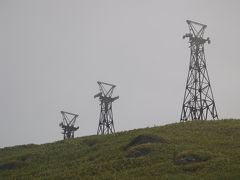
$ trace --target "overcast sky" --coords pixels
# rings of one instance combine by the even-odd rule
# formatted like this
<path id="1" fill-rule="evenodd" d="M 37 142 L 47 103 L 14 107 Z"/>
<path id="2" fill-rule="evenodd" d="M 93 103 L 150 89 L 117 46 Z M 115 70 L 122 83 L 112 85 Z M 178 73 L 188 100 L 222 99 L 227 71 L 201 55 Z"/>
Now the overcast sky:
<path id="1" fill-rule="evenodd" d="M 0 124 L 0 147 L 32 143 L 36 144 L 50 142 L 63 139 L 59 125 L 62 119 L 60 112 L 62 110 L 80 114 L 76 124 L 81 128 L 75 133 L 76 137 L 96 134 L 100 109 L 98 100 L 92 97 L 99 92 L 97 82 L 98 80 L 118 85 L 113 95 L 119 95 L 120 99 L 113 103 L 114 122 L 116 131 L 121 131 L 179 122 L 189 63 L 189 57 L 190 51 L 188 41 L 181 39 L 183 35 L 188 32 L 187 19 L 192 20 L 209 25 L 205 32 L 205 37 L 210 37 L 212 43 L 205 45 L 206 60 L 219 118 L 240 118 L 239 104 L 240 100 L 240 60 L 239 56 L 240 48 L 240 10 L 240 1 L 236 0 L 120 0 L 81 0 L 77 1 L 69 0 L 14 0 L 0 0 Z"/>

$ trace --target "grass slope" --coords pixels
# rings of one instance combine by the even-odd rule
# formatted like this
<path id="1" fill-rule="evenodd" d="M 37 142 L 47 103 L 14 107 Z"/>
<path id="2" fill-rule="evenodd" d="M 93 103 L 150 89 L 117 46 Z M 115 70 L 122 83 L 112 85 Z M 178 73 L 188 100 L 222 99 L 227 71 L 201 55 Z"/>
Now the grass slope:
<path id="1" fill-rule="evenodd" d="M 218 121 L 199 121 L 183 123 L 179 123 L 158 127 L 139 129 L 125 132 L 121 132 L 114 135 L 93 136 L 77 138 L 58 142 L 40 145 L 26 145 L 11 147 L 0 149 L 0 179 L 98 179 L 110 179 L 179 179 L 240 179 L 240 120 L 220 120 Z"/>

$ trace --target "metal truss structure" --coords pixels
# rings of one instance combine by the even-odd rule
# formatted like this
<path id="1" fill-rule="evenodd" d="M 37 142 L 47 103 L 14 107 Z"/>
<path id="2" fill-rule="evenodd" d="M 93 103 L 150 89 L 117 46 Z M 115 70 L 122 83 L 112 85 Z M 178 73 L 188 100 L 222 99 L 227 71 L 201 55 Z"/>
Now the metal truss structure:
<path id="1" fill-rule="evenodd" d="M 100 104 L 100 112 L 99 123 L 98 127 L 97 134 L 111 134 L 115 133 L 115 131 L 113 119 L 112 104 L 115 100 L 119 99 L 119 96 L 115 97 L 112 97 L 113 91 L 116 86 L 116 85 L 106 83 L 97 81 L 98 84 L 100 89 L 100 92 L 93 97 L 95 98 L 99 98 Z"/>
<path id="2" fill-rule="evenodd" d="M 208 25 L 201 24 L 193 21 L 187 20 L 188 27 L 190 32 L 184 35 L 182 39 L 187 38 L 189 39 L 191 53 L 190 54 L 190 62 L 187 80 L 184 96 L 180 122 L 191 120 L 206 120 L 210 118 L 213 119 L 218 119 L 218 117 L 214 99 L 206 64 L 204 49 L 204 45 L 206 42 L 211 43 L 209 38 L 204 39 L 204 32 L 207 26 Z"/>
<path id="3" fill-rule="evenodd" d="M 59 125 L 62 129 L 63 130 L 62 134 L 64 135 L 64 139 L 74 138 L 74 131 L 75 131 L 80 128 L 78 127 L 74 127 L 76 120 L 78 116 L 77 114 L 69 113 L 70 112 L 61 111 L 62 116 L 63 120 Z"/>

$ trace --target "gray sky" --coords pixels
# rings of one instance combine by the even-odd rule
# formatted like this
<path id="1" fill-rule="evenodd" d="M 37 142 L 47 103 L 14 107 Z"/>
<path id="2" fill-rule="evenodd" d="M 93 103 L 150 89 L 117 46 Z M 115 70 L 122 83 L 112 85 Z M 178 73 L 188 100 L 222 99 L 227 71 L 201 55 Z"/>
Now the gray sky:
<path id="1" fill-rule="evenodd" d="M 114 94 L 121 96 L 113 105 L 114 120 L 116 131 L 120 131 L 179 122 L 189 62 L 189 50 L 187 41 L 181 38 L 188 30 L 186 19 L 197 21 L 208 25 L 204 35 L 211 38 L 212 43 L 205 46 L 206 60 L 218 113 L 220 118 L 239 118 L 240 86 L 239 36 L 240 28 L 240 1 L 236 0 L 153 0 L 81 0 L 77 1 L 47 0 L 14 0 L 0 0 L 0 81 L 1 85 L 0 98 L 0 147 L 31 143 L 41 143 L 50 142 L 63 139 L 59 125 L 61 118 L 60 110 L 63 110 L 79 114 L 79 118 L 76 124 L 81 128 L 75 133 L 76 137 L 96 134 L 99 115 L 99 102 L 92 96 L 100 91 L 96 82 L 99 80 L 117 85 Z"/>

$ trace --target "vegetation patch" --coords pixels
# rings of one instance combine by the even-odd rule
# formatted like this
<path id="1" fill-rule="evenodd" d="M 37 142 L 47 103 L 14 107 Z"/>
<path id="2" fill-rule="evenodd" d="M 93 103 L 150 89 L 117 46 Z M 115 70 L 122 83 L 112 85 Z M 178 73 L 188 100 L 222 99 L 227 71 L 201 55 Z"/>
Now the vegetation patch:
<path id="1" fill-rule="evenodd" d="M 0 170 L 10 170 L 18 168 L 17 167 L 17 162 L 13 162 L 15 161 L 11 162 L 0 164 Z"/>
<path id="2" fill-rule="evenodd" d="M 182 170 L 186 172 L 195 172 L 204 168 L 206 166 L 202 163 L 194 163 L 192 164 L 187 164 L 182 167 Z"/>
<path id="3" fill-rule="evenodd" d="M 122 180 L 137 179 L 141 180 L 145 179 L 150 180 L 157 179 L 161 180 L 170 179 L 190 180 L 201 179 L 239 179 L 240 175 L 240 150 L 240 120 L 221 120 L 217 121 L 194 121 L 183 123 L 177 123 L 169 125 L 150 128 L 138 129 L 114 135 L 94 136 L 83 137 L 51 143 L 38 145 L 25 145 L 6 148 L 0 148 L 0 180 L 25 179 L 76 179 L 97 180 L 118 179 Z"/>
<path id="4" fill-rule="evenodd" d="M 84 138 L 83 143 L 89 146 L 95 146 L 93 145 L 97 144 L 98 140 L 94 139 L 85 139 Z"/>
<path id="5" fill-rule="evenodd" d="M 125 146 L 125 149 L 127 149 L 134 146 L 148 143 L 166 143 L 166 140 L 156 135 L 146 134 L 144 135 L 140 135 L 136 137 L 132 140 L 131 139 L 130 143 Z"/>
<path id="6" fill-rule="evenodd" d="M 135 158 L 148 155 L 148 154 L 152 152 L 153 150 L 152 144 L 143 144 L 135 146 L 134 146 L 128 149 L 127 152 L 127 157 L 131 158 Z"/>
<path id="7" fill-rule="evenodd" d="M 175 164 L 179 165 L 184 164 L 182 165 L 187 164 L 201 162 L 203 162 L 209 160 L 211 156 L 210 155 L 208 152 L 202 151 L 195 151 L 187 150 L 189 151 L 185 151 L 178 153 L 180 154 L 177 154 L 174 160 Z"/>
<path id="8" fill-rule="evenodd" d="M 18 161 L 25 162 L 31 162 L 35 161 L 35 162 L 42 158 L 40 155 L 41 154 L 33 153 L 27 153 L 18 157 L 17 158 Z M 43 154 L 42 156 L 44 156 Z"/>

